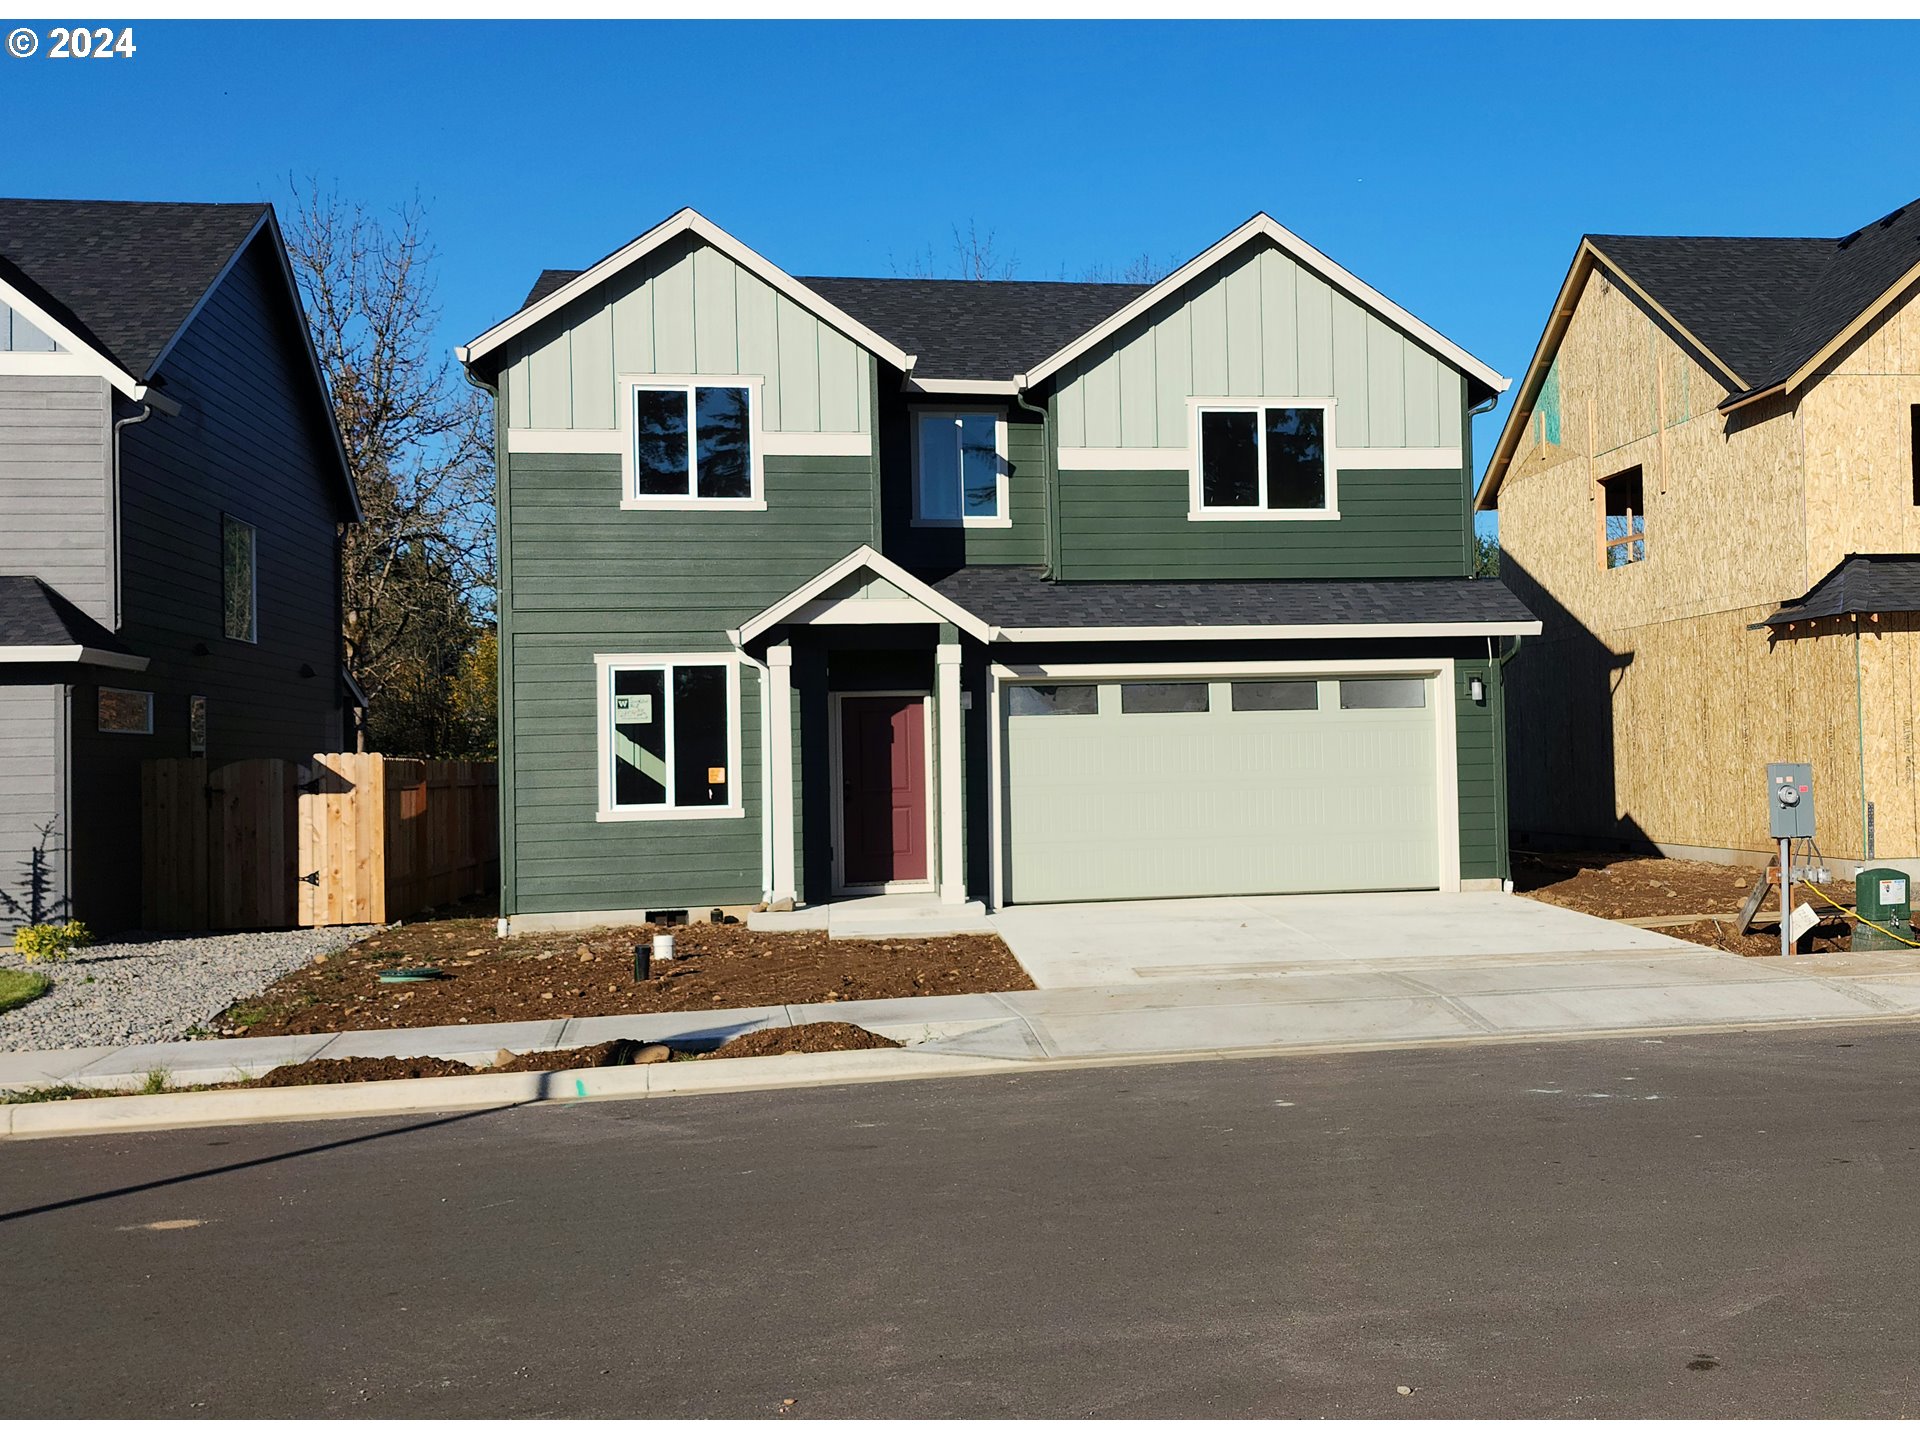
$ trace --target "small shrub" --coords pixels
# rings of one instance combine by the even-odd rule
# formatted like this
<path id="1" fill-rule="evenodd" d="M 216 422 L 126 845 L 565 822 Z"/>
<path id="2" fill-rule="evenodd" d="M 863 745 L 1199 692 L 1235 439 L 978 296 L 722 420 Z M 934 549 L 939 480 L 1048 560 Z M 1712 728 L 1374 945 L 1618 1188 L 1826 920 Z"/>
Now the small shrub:
<path id="1" fill-rule="evenodd" d="M 90 944 L 94 938 L 85 924 L 78 920 L 25 926 L 14 932 L 14 948 L 16 952 L 46 962 L 67 961 L 74 949 Z"/>

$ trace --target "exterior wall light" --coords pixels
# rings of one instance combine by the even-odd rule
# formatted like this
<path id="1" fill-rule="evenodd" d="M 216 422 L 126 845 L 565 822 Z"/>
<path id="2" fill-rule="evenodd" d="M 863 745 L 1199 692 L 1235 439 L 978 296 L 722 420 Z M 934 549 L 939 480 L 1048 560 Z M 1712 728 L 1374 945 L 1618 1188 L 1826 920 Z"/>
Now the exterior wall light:
<path id="1" fill-rule="evenodd" d="M 1474 704 L 1485 704 L 1485 681 L 1480 677 L 1476 676 L 1469 679 L 1469 693 Z"/>

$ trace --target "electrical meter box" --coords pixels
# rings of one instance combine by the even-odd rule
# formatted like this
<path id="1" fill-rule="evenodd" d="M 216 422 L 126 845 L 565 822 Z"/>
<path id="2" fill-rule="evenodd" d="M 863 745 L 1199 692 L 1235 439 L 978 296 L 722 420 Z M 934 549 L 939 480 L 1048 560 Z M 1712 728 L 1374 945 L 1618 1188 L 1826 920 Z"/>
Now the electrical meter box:
<path id="1" fill-rule="evenodd" d="M 1814 837 L 1814 800 L 1811 785 L 1811 765 L 1803 763 L 1776 762 L 1768 765 L 1766 772 L 1771 824 L 1771 836 L 1775 839 L 1799 839 Z"/>
<path id="2" fill-rule="evenodd" d="M 1871 924 L 1855 924 L 1851 948 L 1855 950 L 1899 950 L 1910 948 L 1901 942 L 1913 940 L 1910 878 L 1905 872 L 1888 868 L 1860 870 L 1855 879 L 1855 911 Z"/>

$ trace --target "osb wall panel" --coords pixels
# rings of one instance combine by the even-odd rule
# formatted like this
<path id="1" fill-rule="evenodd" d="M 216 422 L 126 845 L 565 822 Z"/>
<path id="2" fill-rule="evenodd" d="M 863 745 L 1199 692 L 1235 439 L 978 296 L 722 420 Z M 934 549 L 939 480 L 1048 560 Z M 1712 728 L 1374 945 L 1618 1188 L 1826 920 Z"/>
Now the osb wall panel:
<path id="1" fill-rule="evenodd" d="M 1860 648 L 1860 704 L 1856 711 L 1854 638 L 1850 627 L 1830 625 L 1770 644 L 1766 634 L 1745 628 L 1769 612 L 1765 606 L 1591 636 L 1574 630 L 1527 644 L 1509 667 L 1511 811 L 1517 831 L 1756 851 L 1770 849 L 1762 771 L 1770 760 L 1804 760 L 1814 765 L 1821 849 L 1834 858 L 1862 859 L 1862 719 L 1866 735 L 1865 796 L 1876 808 L 1876 853 L 1880 858 L 1920 857 L 1920 774 L 1916 767 L 1914 719 L 1920 684 L 1920 633 L 1910 620 L 1863 627 Z"/>
<path id="2" fill-rule="evenodd" d="M 1715 407 L 1727 393 L 1621 288 L 1595 275 L 1583 286 L 1557 356 L 1561 410 L 1561 445 L 1531 449 L 1503 483 L 1499 506 L 1503 572 L 1524 575 L 1517 588 L 1553 597 L 1548 622 L 1606 631 L 1657 623 L 1695 614 L 1773 603 L 1804 591 L 1808 580 L 1801 541 L 1800 446 L 1797 420 L 1783 408 L 1753 416 L 1730 432 Z M 1609 571 L 1599 563 L 1600 521 L 1591 483 L 1637 465 L 1643 470 L 1648 541 L 1646 561 Z"/>
<path id="3" fill-rule="evenodd" d="M 1889 316 L 1860 335 L 1821 370 L 1800 397 L 1807 449 L 1807 539 L 1809 572 L 1815 580 L 1851 552 L 1920 551 L 1920 507 L 1915 507 L 1915 477 L 1911 421 L 1912 407 L 1920 403 L 1920 293 L 1911 292 Z"/>

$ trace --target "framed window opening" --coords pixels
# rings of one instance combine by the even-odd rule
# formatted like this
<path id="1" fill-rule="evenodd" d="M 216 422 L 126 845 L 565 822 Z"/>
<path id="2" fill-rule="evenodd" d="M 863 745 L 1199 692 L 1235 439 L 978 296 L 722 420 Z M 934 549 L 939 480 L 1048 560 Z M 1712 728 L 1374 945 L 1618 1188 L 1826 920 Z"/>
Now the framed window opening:
<path id="1" fill-rule="evenodd" d="M 221 519 L 223 632 L 227 639 L 257 644 L 257 537 L 254 525 L 223 512 Z"/>
<path id="2" fill-rule="evenodd" d="M 97 728 L 102 734 L 149 736 L 153 734 L 153 692 L 122 689 L 102 686 L 97 692 Z"/>
<path id="3" fill-rule="evenodd" d="M 1601 509 L 1601 568 L 1611 570 L 1644 561 L 1647 553 L 1643 469 L 1639 466 L 1635 466 L 1598 481 Z"/>
<path id="4" fill-rule="evenodd" d="M 598 726 L 598 821 L 743 817 L 745 813 L 741 789 L 742 730 L 738 657 L 731 654 L 596 655 Z"/>
<path id="5" fill-rule="evenodd" d="M 1339 520 L 1335 455 L 1335 401 L 1330 398 L 1279 398 L 1194 398 L 1189 400 L 1192 467 L 1190 474 L 1190 520 Z"/>
<path id="6" fill-rule="evenodd" d="M 1004 410 L 987 407 L 914 408 L 911 412 L 913 493 L 913 525 L 922 527 L 1003 528 L 1011 526 L 1009 494 L 1008 424 Z"/>
<path id="7" fill-rule="evenodd" d="M 761 378 L 744 376 L 622 376 L 620 382 L 623 474 L 622 509 L 765 509 L 762 436 L 760 430 Z"/>

